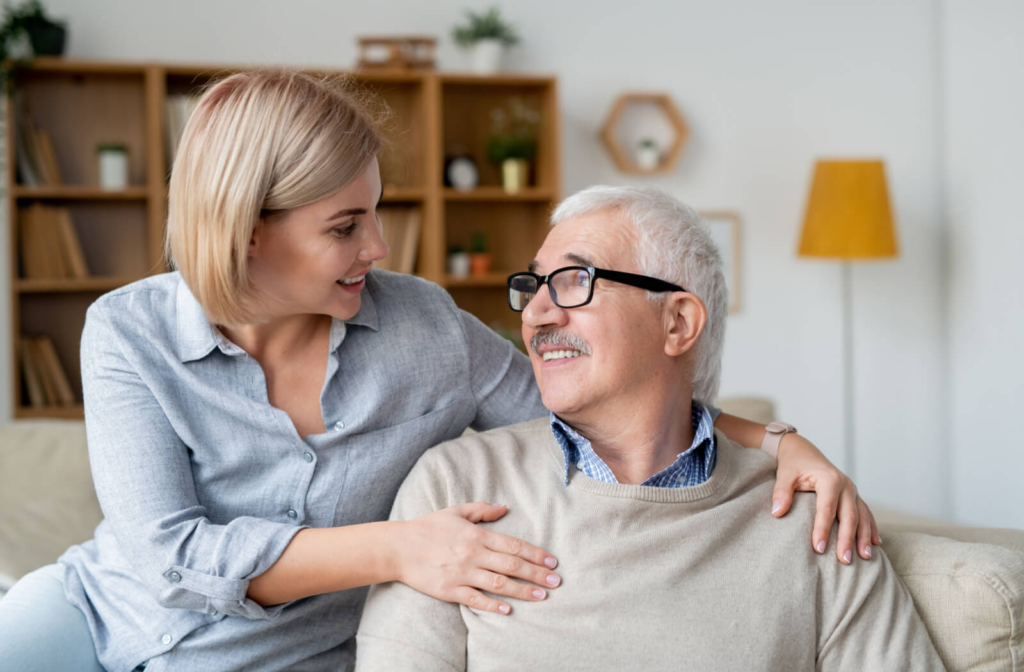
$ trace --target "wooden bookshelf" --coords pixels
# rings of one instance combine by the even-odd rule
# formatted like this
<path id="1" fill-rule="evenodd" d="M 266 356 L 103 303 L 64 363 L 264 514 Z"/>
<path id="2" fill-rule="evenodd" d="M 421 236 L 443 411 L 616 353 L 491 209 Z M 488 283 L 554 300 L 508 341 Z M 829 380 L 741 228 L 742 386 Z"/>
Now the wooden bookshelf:
<path id="1" fill-rule="evenodd" d="M 30 186 L 16 183 L 16 133 L 13 100 L 7 100 L 7 175 L 11 280 L 11 348 L 15 417 L 83 418 L 78 348 L 86 310 L 100 295 L 151 274 L 164 272 L 163 237 L 166 210 L 168 162 L 166 139 L 168 100 L 181 94 L 192 95 L 215 78 L 245 69 L 237 65 L 101 62 L 41 58 L 16 72 L 15 94 L 25 101 L 35 126 L 51 137 L 64 185 Z M 351 74 L 357 85 L 375 93 L 391 110 L 389 149 L 380 156 L 385 207 L 418 209 L 421 226 L 415 273 L 448 288 L 457 304 L 494 326 L 518 330 L 521 317 L 507 308 L 504 286 L 507 274 L 525 269 L 547 233 L 548 216 L 561 191 L 557 85 L 554 77 L 527 75 L 480 76 L 456 73 L 393 71 L 350 72 L 326 67 L 305 69 L 318 74 Z M 84 278 L 24 278 L 19 252 L 18 212 L 37 202 L 68 209 L 92 276 Z M 525 99 L 540 113 L 537 154 L 530 186 L 510 195 L 501 188 L 499 167 L 487 163 L 485 151 L 492 110 L 513 97 Z M 78 400 L 73 406 L 32 407 L 26 399 L 17 343 L 20 335 L 50 336 Z M 476 232 L 486 233 L 494 259 L 493 272 L 483 277 L 455 278 L 446 274 L 446 251 L 454 245 L 467 249 Z M 115 141 L 128 146 L 130 187 L 116 192 L 98 188 L 96 145 Z M 442 175 L 445 155 L 468 148 L 480 173 L 480 187 L 467 193 L 444 187 Z"/>

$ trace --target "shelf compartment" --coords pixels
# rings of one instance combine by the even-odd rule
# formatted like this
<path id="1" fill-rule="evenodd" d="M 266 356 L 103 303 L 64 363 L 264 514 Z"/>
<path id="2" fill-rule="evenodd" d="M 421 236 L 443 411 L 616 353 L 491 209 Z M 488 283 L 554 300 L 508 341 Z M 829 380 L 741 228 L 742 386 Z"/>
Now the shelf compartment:
<path id="1" fill-rule="evenodd" d="M 509 273 L 496 272 L 481 276 L 458 277 L 446 274 L 445 283 L 446 288 L 496 287 L 507 288 L 507 280 Z"/>

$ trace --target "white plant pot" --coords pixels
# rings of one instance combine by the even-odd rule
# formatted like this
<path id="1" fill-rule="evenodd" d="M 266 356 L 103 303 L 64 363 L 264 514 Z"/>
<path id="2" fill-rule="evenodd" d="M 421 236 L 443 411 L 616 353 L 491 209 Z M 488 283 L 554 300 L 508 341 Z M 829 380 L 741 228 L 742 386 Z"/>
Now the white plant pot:
<path id="1" fill-rule="evenodd" d="M 463 252 L 448 254 L 448 271 L 450 275 L 459 278 L 465 278 L 469 276 L 470 272 L 470 254 Z"/>
<path id="2" fill-rule="evenodd" d="M 660 150 L 656 147 L 648 147 L 642 146 L 636 148 L 634 152 L 634 159 L 638 167 L 645 170 L 652 170 L 658 167 L 661 159 Z"/>
<path id="3" fill-rule="evenodd" d="M 472 71 L 478 74 L 494 74 L 500 72 L 505 47 L 500 39 L 490 38 L 476 41 L 472 48 Z"/>

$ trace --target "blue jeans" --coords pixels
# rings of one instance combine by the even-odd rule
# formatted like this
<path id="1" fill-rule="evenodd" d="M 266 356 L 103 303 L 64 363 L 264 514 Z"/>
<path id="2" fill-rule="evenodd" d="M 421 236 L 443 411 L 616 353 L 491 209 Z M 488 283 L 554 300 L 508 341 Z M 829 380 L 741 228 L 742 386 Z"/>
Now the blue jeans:
<path id="1" fill-rule="evenodd" d="M 0 602 L 0 669 L 22 672 L 105 672 L 97 659 L 91 634 L 85 616 L 66 599 L 63 586 L 63 567 L 55 564 L 46 566 L 27 575 L 17 582 Z"/>

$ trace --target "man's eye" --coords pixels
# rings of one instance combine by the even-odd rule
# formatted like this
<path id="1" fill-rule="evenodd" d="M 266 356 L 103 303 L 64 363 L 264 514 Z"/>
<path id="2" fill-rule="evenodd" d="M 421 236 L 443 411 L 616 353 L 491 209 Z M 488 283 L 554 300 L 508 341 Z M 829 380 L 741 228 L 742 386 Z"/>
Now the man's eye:
<path id="1" fill-rule="evenodd" d="M 577 273 L 576 282 L 578 286 L 583 287 L 589 287 L 590 279 L 589 273 L 588 273 L 582 271 Z"/>

